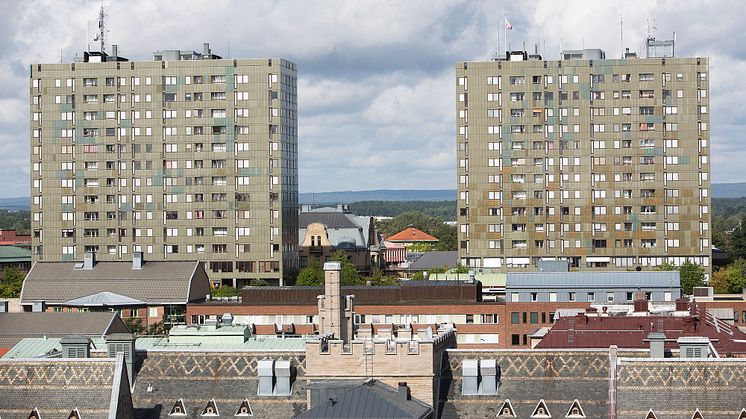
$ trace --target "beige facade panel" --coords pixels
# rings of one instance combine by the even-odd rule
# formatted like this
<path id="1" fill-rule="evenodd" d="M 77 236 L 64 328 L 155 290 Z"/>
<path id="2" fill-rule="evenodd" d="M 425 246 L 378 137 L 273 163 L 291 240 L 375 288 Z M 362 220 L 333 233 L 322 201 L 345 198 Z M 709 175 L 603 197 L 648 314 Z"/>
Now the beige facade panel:
<path id="1" fill-rule="evenodd" d="M 257 277 L 281 284 L 284 273 L 297 269 L 297 76 L 295 64 L 282 59 L 205 59 L 201 60 L 43 64 L 30 66 L 31 174 L 33 260 L 81 260 L 85 251 L 95 251 L 99 260 L 130 260 L 133 252 L 143 252 L 146 260 L 202 260 L 214 284 L 242 285 Z"/>
<path id="2" fill-rule="evenodd" d="M 540 258 L 566 258 L 578 269 L 651 269 L 665 262 L 680 264 L 689 259 L 711 270 L 710 193 L 709 75 L 707 58 L 698 58 L 461 62 L 456 65 L 456 99 L 459 256 L 464 265 L 505 270 L 532 269 Z"/>

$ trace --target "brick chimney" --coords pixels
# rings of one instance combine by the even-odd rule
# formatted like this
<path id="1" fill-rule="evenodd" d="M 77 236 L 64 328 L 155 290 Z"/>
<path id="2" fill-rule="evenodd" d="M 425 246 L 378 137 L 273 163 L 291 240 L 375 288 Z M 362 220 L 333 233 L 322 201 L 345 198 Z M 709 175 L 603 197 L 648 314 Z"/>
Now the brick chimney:
<path id="1" fill-rule="evenodd" d="M 647 312 L 649 307 L 648 306 L 648 302 L 645 297 L 646 296 L 644 291 L 636 291 L 634 295 L 634 312 Z"/>
<path id="2" fill-rule="evenodd" d="M 353 296 L 346 296 L 341 293 L 341 262 L 327 262 L 324 264 L 325 284 L 325 294 L 318 297 L 319 313 L 320 318 L 321 334 L 333 334 L 335 339 L 346 341 L 350 341 L 353 337 Z"/>

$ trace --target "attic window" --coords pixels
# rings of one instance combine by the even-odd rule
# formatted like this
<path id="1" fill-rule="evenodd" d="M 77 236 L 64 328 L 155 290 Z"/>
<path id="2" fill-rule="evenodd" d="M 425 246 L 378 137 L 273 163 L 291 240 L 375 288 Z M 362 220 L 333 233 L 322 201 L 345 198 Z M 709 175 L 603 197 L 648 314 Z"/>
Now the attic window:
<path id="1" fill-rule="evenodd" d="M 248 399 L 245 399 L 241 404 L 238 409 L 235 415 L 236 416 L 238 416 L 249 417 L 254 415 L 249 402 Z"/>
<path id="2" fill-rule="evenodd" d="M 68 419 L 81 419 L 80 414 L 77 408 L 74 408 L 70 413 L 68 417 Z"/>
<path id="3" fill-rule="evenodd" d="M 651 408 L 645 417 L 645 419 L 657 419 L 657 417 L 654 412 L 653 412 Z"/>
<path id="4" fill-rule="evenodd" d="M 551 418 L 551 415 L 546 405 L 545 401 L 542 398 L 537 404 L 530 418 Z"/>
<path id="5" fill-rule="evenodd" d="M 212 399 L 208 402 L 203 411 L 200 416 L 219 416 L 219 414 L 215 401 L 214 397 L 213 399 Z"/>
<path id="6" fill-rule="evenodd" d="M 514 418 L 517 417 L 511 403 L 509 399 L 506 399 L 501 406 L 498 411 L 497 417 L 510 417 Z"/>
<path id="7" fill-rule="evenodd" d="M 577 399 L 575 399 L 570 408 L 566 416 L 566 418 L 586 418 L 584 412 Z"/>
<path id="8" fill-rule="evenodd" d="M 39 413 L 38 408 L 34 408 L 31 412 L 28 417 L 28 419 L 40 419 L 41 417 Z"/>
<path id="9" fill-rule="evenodd" d="M 182 399 L 180 399 L 175 402 L 169 414 L 169 416 L 186 416 L 186 410 Z"/>

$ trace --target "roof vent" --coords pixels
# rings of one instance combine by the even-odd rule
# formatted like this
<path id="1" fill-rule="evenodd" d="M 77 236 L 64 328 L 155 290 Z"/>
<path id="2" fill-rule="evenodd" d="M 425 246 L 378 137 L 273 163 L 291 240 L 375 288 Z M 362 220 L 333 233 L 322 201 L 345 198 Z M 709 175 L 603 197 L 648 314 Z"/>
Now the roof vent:
<path id="1" fill-rule="evenodd" d="M 221 318 L 222 325 L 225 326 L 231 326 L 234 320 L 234 316 L 230 313 L 224 313 Z"/>
<path id="2" fill-rule="evenodd" d="M 655 413 L 654 413 L 651 408 L 645 417 L 645 419 L 657 419 L 657 417 Z"/>
<path id="3" fill-rule="evenodd" d="M 132 269 L 142 269 L 144 264 L 143 253 L 144 252 L 133 252 Z"/>
<path id="4" fill-rule="evenodd" d="M 94 267 L 96 262 L 95 259 L 95 253 L 91 251 L 87 252 L 85 252 L 84 260 L 82 269 L 88 270 L 92 270 Z"/>
<path id="5" fill-rule="evenodd" d="M 28 419 L 40 419 L 40 415 L 38 410 L 39 409 L 35 407 L 31 412 L 28 417 Z"/>
<path id="6" fill-rule="evenodd" d="M 80 419 L 80 414 L 78 409 L 76 408 L 72 410 L 68 416 L 68 419 Z"/>
<path id="7" fill-rule="evenodd" d="M 692 417 L 692 419 L 703 419 L 703 417 L 701 413 L 698 408 L 697 408 L 694 413 Z"/>

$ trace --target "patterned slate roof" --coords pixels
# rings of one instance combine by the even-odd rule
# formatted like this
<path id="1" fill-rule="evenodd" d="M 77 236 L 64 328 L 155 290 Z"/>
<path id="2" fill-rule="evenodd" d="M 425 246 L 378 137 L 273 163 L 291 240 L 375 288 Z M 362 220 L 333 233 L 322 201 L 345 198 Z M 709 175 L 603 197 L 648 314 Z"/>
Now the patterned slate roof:
<path id="1" fill-rule="evenodd" d="M 569 351 L 544 351 L 508 350 L 476 351 L 448 350 L 444 359 L 444 369 L 441 380 L 441 388 L 445 390 L 440 399 L 445 402 L 441 416 L 450 418 L 469 417 L 495 417 L 504 400 L 509 399 L 517 417 L 526 418 L 531 416 L 539 401 L 543 399 L 553 418 L 564 418 L 576 398 L 578 400 L 587 418 L 597 418 L 608 417 L 608 399 L 609 355 L 608 350 Z M 462 363 L 466 359 L 495 360 L 500 368 L 501 375 L 498 395 L 461 395 L 463 378 Z"/>
<path id="2" fill-rule="evenodd" d="M 301 353 L 286 353 L 278 351 L 251 354 L 226 352 L 217 353 L 207 352 L 156 352 L 148 351 L 147 356 L 139 352 L 141 366 L 137 374 L 137 384 L 133 393 L 134 404 L 140 418 L 173 418 L 169 414 L 174 404 L 181 398 L 189 418 L 199 418 L 207 403 L 214 399 L 219 415 L 214 417 L 234 418 L 239 406 L 248 399 L 254 418 L 287 418 L 306 410 L 305 363 L 305 355 Z M 295 375 L 290 396 L 257 396 L 258 379 L 257 366 L 260 359 L 278 359 L 289 360 Z"/>
<path id="3" fill-rule="evenodd" d="M 126 375 L 122 367 L 122 357 L 116 358 L 16 360 L 0 360 L 0 416 L 4 418 L 28 417 L 32 410 L 37 407 L 40 417 L 67 417 L 73 409 L 78 409 L 81 418 L 108 418 L 110 409 L 115 408 L 114 417 L 133 418 L 132 407 Z"/>
<path id="4" fill-rule="evenodd" d="M 319 404 L 293 417 L 298 419 L 307 418 L 408 418 L 417 419 L 430 417 L 433 411 L 431 407 L 425 403 L 414 398 L 407 400 L 401 397 L 396 389 L 373 378 L 334 398 Z"/>
<path id="5" fill-rule="evenodd" d="M 676 360 L 630 360 L 620 359 L 617 369 L 617 419 L 644 418 L 651 408 L 658 419 L 669 419 L 692 418 L 698 408 L 703 418 L 739 418 L 739 414 L 746 406 L 746 397 L 743 392 L 746 387 L 746 359 L 724 359 L 695 360 L 690 359 L 683 362 Z"/>
<path id="6" fill-rule="evenodd" d="M 323 224 L 328 228 L 356 228 L 360 226 L 350 218 L 347 214 L 340 212 L 301 212 L 299 215 L 299 226 L 303 228 L 312 223 L 319 223 Z"/>
<path id="7" fill-rule="evenodd" d="M 60 304 L 70 300 L 89 296 L 102 292 L 110 292 L 145 302 L 149 304 L 168 303 L 184 304 L 190 300 L 190 291 L 197 294 L 197 298 L 202 298 L 209 293 L 209 283 L 206 275 L 198 262 L 164 261 L 149 261 L 144 263 L 142 269 L 132 269 L 132 262 L 97 262 L 92 270 L 75 269 L 75 262 L 39 262 L 35 263 L 25 280 L 21 296 L 22 303 L 41 299 L 49 304 Z"/>
<path id="8" fill-rule="evenodd" d="M 387 241 L 398 242 L 407 242 L 430 241 L 439 241 L 437 238 L 413 227 L 409 227 L 391 236 L 386 238 Z"/>
<path id="9" fill-rule="evenodd" d="M 109 312 L 34 312 L 32 313 L 0 313 L 0 347 L 10 348 L 24 338 L 61 337 L 68 335 L 81 335 L 89 337 L 102 337 L 111 333 L 129 333 L 118 314 Z"/>

